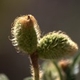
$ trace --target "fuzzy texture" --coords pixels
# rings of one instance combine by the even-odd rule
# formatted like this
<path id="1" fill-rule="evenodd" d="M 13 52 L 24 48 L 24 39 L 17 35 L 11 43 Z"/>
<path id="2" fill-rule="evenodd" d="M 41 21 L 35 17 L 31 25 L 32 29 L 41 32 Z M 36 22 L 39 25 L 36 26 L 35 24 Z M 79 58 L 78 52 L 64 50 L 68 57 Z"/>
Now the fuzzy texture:
<path id="1" fill-rule="evenodd" d="M 32 53 L 36 50 L 38 41 L 40 37 L 40 30 L 37 22 L 35 18 L 31 15 L 25 15 L 20 17 L 19 17 L 16 19 L 15 20 L 11 29 L 12 39 L 13 37 L 12 42 L 14 47 L 15 46 L 16 47 L 18 51 L 22 51 L 26 53 L 28 52 L 28 54 L 31 54 Z"/>
<path id="2" fill-rule="evenodd" d="M 74 53 L 76 53 L 78 49 L 78 48 L 77 44 L 70 39 L 67 35 L 60 31 L 57 32 L 53 31 L 55 32 L 51 32 L 43 37 L 44 38 L 41 38 L 39 42 L 37 51 L 38 51 L 39 58 L 46 59 L 59 59 L 68 57 L 74 55 Z"/>

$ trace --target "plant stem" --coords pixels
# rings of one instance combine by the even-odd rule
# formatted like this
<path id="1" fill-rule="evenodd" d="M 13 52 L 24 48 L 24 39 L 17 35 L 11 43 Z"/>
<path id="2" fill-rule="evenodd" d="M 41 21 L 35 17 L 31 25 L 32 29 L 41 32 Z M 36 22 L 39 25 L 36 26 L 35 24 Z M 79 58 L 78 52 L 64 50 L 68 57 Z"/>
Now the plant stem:
<path id="1" fill-rule="evenodd" d="M 33 75 L 34 79 L 35 80 L 39 80 L 39 68 L 38 61 L 38 57 L 36 52 L 34 52 L 34 53 L 30 55 L 31 63 L 33 68 L 34 74 L 33 72 L 34 76 Z"/>

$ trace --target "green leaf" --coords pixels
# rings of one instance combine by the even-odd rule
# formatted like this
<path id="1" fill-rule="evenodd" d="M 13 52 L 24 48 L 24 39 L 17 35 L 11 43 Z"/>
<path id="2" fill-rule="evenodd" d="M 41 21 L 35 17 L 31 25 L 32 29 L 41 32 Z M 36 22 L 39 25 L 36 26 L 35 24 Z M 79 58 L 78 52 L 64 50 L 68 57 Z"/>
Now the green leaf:
<path id="1" fill-rule="evenodd" d="M 80 53 L 79 51 L 73 59 L 73 63 L 71 65 L 71 74 L 75 73 L 74 72 L 75 67 L 77 66 L 78 66 L 78 65 L 80 61 Z M 79 67 L 77 67 L 77 68 L 78 68 Z"/>

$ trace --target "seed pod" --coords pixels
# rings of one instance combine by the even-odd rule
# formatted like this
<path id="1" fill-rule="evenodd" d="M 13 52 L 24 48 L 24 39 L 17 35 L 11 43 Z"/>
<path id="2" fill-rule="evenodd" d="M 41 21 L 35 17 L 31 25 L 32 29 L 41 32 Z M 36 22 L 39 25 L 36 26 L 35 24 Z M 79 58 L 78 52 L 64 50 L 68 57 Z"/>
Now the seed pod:
<path id="1" fill-rule="evenodd" d="M 40 40 L 38 46 L 38 50 L 37 48 L 39 58 L 48 59 L 57 59 L 64 58 L 74 55 L 74 53 L 76 53 L 78 49 L 78 48 L 77 44 L 70 39 L 71 38 L 67 36 L 67 35 L 60 31 L 56 32 L 51 32 L 46 35 L 42 38 Z"/>
<path id="2" fill-rule="evenodd" d="M 35 18 L 31 15 L 26 15 L 19 17 L 16 19 L 15 20 L 12 28 L 11 29 L 12 39 L 13 37 L 12 41 L 13 45 L 14 46 L 18 49 L 16 50 L 22 51 L 26 53 L 27 52 L 30 54 L 34 52 L 35 51 L 37 47 L 37 43 L 40 37 L 40 30 L 37 22 Z"/>

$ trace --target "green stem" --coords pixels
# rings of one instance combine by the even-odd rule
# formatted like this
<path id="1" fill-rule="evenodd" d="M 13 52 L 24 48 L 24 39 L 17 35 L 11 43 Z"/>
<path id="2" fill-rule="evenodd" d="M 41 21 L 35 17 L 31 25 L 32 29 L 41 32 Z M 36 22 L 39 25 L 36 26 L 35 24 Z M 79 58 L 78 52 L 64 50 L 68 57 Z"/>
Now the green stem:
<path id="1" fill-rule="evenodd" d="M 39 68 L 38 61 L 38 57 L 36 53 L 36 52 L 30 55 L 31 63 L 33 68 L 34 74 L 33 72 L 34 76 L 33 74 L 34 80 L 39 80 Z"/>

